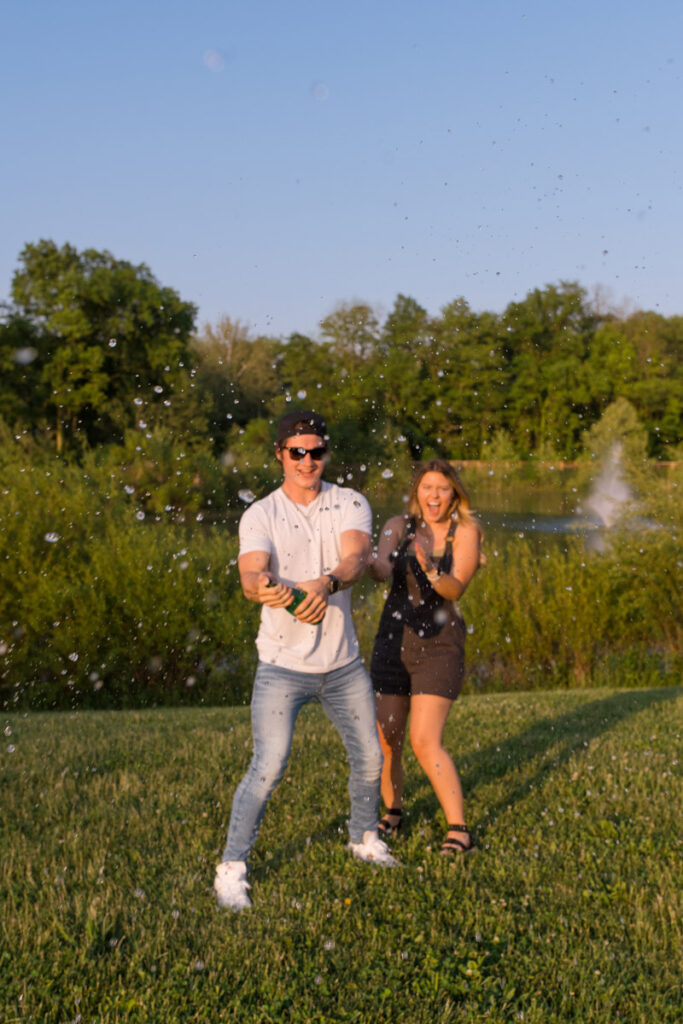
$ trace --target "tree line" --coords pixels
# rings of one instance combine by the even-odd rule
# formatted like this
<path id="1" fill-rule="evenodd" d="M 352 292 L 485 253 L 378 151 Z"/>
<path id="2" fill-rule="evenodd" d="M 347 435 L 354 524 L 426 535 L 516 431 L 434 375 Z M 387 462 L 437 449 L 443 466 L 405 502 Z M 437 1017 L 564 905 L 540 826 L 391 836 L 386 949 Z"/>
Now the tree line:
<path id="1" fill-rule="evenodd" d="M 317 339 L 296 332 L 285 338 L 254 336 L 239 320 L 226 317 L 197 331 L 197 308 L 157 281 L 148 267 L 116 259 L 111 254 L 42 240 L 22 249 L 0 323 L 0 416 L 15 437 L 72 458 L 110 445 L 140 478 L 153 463 L 157 477 L 180 476 L 186 491 L 188 474 L 176 466 L 181 450 L 192 463 L 191 480 L 213 460 L 214 472 L 240 477 L 261 472 L 263 443 L 271 440 L 271 424 L 292 403 L 315 407 L 334 424 L 334 443 L 340 468 L 388 465 L 439 455 L 454 459 L 574 459 L 588 453 L 590 429 L 617 399 L 628 400 L 646 433 L 649 458 L 668 459 L 682 439 L 683 375 L 680 358 L 683 318 L 642 311 L 623 316 L 599 311 L 578 282 L 562 282 L 535 289 L 500 313 L 473 311 L 463 297 L 456 298 L 433 317 L 413 298 L 400 294 L 383 320 L 368 303 L 343 303 L 320 322 Z"/>

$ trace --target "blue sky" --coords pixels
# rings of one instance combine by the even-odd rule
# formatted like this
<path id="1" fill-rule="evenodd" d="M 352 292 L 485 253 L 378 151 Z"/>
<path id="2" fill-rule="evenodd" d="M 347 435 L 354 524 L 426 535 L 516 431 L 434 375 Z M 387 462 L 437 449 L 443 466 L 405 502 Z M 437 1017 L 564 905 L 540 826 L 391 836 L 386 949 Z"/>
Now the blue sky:
<path id="1" fill-rule="evenodd" d="M 0 299 L 6 298 L 23 244 L 43 238 L 111 251 L 117 258 L 147 264 L 159 280 L 199 307 L 198 326 L 227 314 L 261 333 L 286 336 L 294 330 L 316 335 L 318 322 L 341 302 L 366 301 L 386 316 L 399 292 L 411 295 L 432 314 L 462 295 L 475 310 L 497 310 L 545 283 L 576 279 L 590 291 L 598 284 L 613 305 L 682 314 L 680 243 L 683 207 L 682 67 L 683 5 L 677 0 L 577 0 L 572 5 L 543 0 L 374 0 L 335 2 L 300 0 L 137 0 L 108 4 L 93 0 L 4 0 L 0 33 L 0 103 L 3 149 L 0 236 Z"/>

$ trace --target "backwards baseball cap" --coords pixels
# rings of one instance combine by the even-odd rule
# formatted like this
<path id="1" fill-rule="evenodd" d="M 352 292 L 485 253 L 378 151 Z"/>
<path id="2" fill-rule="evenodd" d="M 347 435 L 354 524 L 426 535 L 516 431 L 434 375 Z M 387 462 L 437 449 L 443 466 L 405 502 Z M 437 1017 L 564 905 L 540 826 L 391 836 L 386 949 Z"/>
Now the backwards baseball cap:
<path id="1" fill-rule="evenodd" d="M 280 444 L 289 437 L 307 434 L 314 434 L 326 439 L 328 438 L 326 423 L 321 416 L 311 410 L 295 410 L 283 416 L 277 427 L 277 443 Z"/>

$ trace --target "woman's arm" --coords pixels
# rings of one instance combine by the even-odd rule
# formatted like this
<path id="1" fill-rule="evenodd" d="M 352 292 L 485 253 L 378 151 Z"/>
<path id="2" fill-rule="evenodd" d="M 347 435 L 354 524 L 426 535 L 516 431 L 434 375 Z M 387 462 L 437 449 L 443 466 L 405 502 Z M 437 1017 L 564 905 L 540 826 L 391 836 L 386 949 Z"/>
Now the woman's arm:
<path id="1" fill-rule="evenodd" d="M 376 552 L 370 554 L 367 564 L 368 575 L 373 579 L 380 582 L 386 581 L 391 575 L 393 571 L 393 556 L 398 548 L 405 529 L 405 518 L 401 516 L 395 516 L 388 520 L 382 529 Z"/>

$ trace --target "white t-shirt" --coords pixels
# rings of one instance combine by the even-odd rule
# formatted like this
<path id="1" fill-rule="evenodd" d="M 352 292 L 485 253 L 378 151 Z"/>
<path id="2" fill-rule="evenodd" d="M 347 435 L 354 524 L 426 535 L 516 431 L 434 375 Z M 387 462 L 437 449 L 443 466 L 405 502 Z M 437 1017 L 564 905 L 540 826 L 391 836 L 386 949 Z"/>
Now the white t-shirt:
<path id="1" fill-rule="evenodd" d="M 322 481 L 321 491 L 310 505 L 300 505 L 291 500 L 280 487 L 245 511 L 239 523 L 240 555 L 255 551 L 266 552 L 270 557 L 270 570 L 289 587 L 300 581 L 312 580 L 334 570 L 341 558 L 341 534 L 352 529 L 371 534 L 371 509 L 365 497 L 351 489 Z M 310 673 L 325 672 L 342 667 L 358 657 L 358 644 L 351 616 L 351 590 L 345 589 L 330 597 L 325 617 L 318 626 L 301 622 L 284 609 L 262 606 L 261 622 L 256 642 L 260 660 L 285 668 Z"/>

